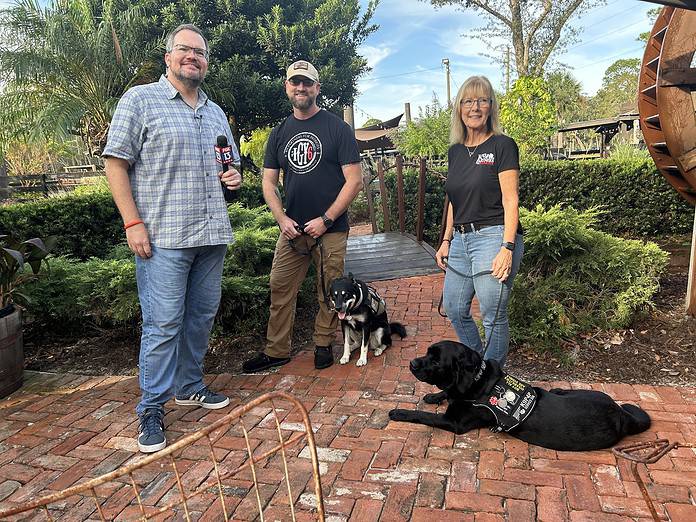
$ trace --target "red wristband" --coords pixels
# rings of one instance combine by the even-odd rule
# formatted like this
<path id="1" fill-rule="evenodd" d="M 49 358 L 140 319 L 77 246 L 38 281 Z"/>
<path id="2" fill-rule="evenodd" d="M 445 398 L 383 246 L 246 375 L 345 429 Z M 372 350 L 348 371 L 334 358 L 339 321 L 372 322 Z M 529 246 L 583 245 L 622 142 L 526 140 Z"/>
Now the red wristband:
<path id="1" fill-rule="evenodd" d="M 135 219 L 124 224 L 123 228 L 125 230 L 139 224 L 143 224 L 143 221 L 139 219 Z"/>

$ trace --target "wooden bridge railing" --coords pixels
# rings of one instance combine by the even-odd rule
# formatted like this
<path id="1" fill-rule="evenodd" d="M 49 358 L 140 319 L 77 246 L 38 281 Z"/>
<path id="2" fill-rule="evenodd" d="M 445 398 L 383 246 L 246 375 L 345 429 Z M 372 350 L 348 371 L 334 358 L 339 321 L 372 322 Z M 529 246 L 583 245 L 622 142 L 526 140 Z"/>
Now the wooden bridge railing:
<path id="1" fill-rule="evenodd" d="M 378 232 L 375 206 L 372 197 L 373 188 L 372 184 L 376 176 L 378 182 L 383 218 L 383 226 L 384 232 L 392 232 L 392 226 L 389 205 L 389 196 L 385 180 L 385 173 L 394 168 L 396 173 L 396 182 L 398 217 L 398 229 L 401 234 L 406 234 L 406 200 L 405 196 L 404 167 L 413 167 L 418 168 L 417 216 L 414 236 L 419 243 L 423 242 L 425 227 L 425 206 L 426 176 L 429 169 L 426 158 L 418 158 L 410 162 L 405 162 L 403 156 L 397 154 L 393 164 L 386 165 L 384 158 L 376 158 L 376 175 L 369 164 L 363 168 L 363 185 L 368 205 L 368 210 L 373 234 Z M 445 195 L 439 239 L 442 239 L 448 204 L 448 199 Z"/>

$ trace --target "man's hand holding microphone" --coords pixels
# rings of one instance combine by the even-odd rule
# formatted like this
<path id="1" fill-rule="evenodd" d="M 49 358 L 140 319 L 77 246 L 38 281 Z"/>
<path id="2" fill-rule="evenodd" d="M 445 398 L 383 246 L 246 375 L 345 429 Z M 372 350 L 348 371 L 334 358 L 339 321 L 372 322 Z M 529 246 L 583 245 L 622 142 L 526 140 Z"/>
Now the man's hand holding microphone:
<path id="1" fill-rule="evenodd" d="M 228 143 L 227 137 L 220 134 L 217 138 L 217 143 L 215 147 L 216 159 L 218 163 L 222 165 L 222 171 L 218 173 L 222 184 L 225 201 L 230 203 L 236 200 L 238 192 L 236 192 L 241 186 L 242 180 L 242 176 L 238 169 L 241 170 L 241 166 L 239 163 L 235 164 L 232 152 L 232 148 Z"/>

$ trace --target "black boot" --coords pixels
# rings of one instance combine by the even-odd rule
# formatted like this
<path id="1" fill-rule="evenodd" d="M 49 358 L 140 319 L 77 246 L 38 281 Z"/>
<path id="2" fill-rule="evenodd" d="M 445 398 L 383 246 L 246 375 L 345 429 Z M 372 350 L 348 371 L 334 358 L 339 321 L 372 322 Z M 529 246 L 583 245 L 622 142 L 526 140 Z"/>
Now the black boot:
<path id="1" fill-rule="evenodd" d="M 333 355 L 332 351 L 331 346 L 316 346 L 314 354 L 314 363 L 316 369 L 324 369 L 330 367 L 333 363 Z"/>
<path id="2" fill-rule="evenodd" d="M 243 363 L 242 370 L 245 373 L 253 373 L 277 366 L 281 366 L 290 362 L 290 358 L 277 358 L 266 355 L 263 351 L 257 354 L 257 355 Z"/>

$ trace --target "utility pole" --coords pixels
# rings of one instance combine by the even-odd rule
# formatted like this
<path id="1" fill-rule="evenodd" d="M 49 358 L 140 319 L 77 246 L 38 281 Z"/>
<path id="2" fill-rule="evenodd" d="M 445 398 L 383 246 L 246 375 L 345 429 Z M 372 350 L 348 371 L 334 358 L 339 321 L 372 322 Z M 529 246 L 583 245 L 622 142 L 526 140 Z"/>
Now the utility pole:
<path id="1" fill-rule="evenodd" d="M 448 58 L 444 58 L 443 60 L 442 58 L 442 64 L 445 65 L 446 71 L 446 76 L 447 96 L 447 103 L 448 107 L 451 107 L 451 98 L 450 75 L 450 62 Z"/>
<path id="2" fill-rule="evenodd" d="M 506 67 L 506 95 L 509 91 L 510 87 L 510 47 L 506 45 L 506 57 L 505 61 Z"/>

